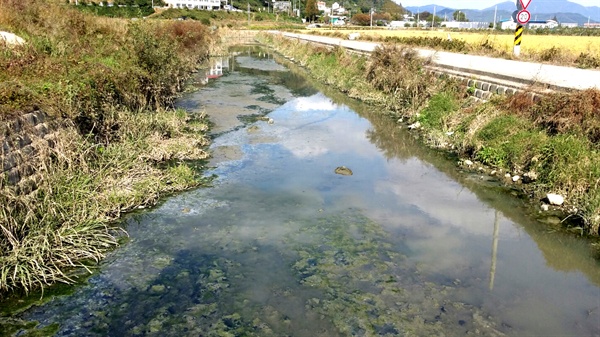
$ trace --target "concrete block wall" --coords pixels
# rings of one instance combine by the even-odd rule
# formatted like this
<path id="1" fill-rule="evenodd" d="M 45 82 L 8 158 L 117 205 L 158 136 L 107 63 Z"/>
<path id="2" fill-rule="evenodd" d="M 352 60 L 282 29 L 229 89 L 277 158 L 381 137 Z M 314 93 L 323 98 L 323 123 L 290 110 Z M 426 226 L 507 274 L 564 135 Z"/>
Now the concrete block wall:
<path id="1" fill-rule="evenodd" d="M 534 91 L 529 88 L 525 88 L 514 85 L 500 84 L 489 81 L 462 76 L 455 74 L 451 74 L 438 69 L 434 70 L 431 70 L 431 73 L 440 78 L 452 78 L 457 79 L 463 83 L 468 88 L 472 89 L 472 96 L 478 99 L 487 100 L 494 94 L 503 95 L 513 95 L 519 92 L 527 90 L 532 100 L 538 100 L 542 98 L 543 93 Z"/>
<path id="2" fill-rule="evenodd" d="M 47 153 L 47 149 L 54 146 L 56 134 L 59 126 L 57 122 L 52 120 L 43 111 L 33 111 L 12 119 L 0 125 L 0 187 L 12 186 L 16 188 L 19 193 L 28 193 L 35 189 L 35 175 L 40 170 L 40 166 L 43 162 L 42 153 Z"/>

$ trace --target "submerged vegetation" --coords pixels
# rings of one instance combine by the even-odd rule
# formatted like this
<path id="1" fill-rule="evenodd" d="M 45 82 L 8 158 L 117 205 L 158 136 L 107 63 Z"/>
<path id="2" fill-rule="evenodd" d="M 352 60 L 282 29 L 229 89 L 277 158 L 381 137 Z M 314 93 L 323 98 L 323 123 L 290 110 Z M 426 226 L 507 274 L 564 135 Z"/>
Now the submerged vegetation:
<path id="1" fill-rule="evenodd" d="M 28 179 L 35 187 L 30 194 L 20 193 L 21 186 L 8 184 L 6 177 L 0 177 L 0 297 L 13 291 L 27 291 L 57 282 L 73 282 L 69 268 L 88 267 L 102 258 L 107 250 L 118 244 L 119 230 L 111 226 L 122 212 L 155 204 L 161 196 L 202 184 L 205 180 L 199 176 L 200 161 L 208 156 L 205 151 L 207 123 L 201 113 L 192 114 L 169 107 L 191 73 L 207 57 L 214 40 L 211 31 L 199 22 L 187 21 L 131 21 L 96 17 L 79 11 L 61 1 L 19 0 L 0 1 L 0 29 L 16 33 L 27 41 L 26 45 L 0 50 L 0 121 L 3 125 L 31 111 L 44 111 L 56 126 L 50 146 L 36 147 L 36 167 Z M 14 130 L 3 128 L 3 138 L 17 137 Z"/>
<path id="2" fill-rule="evenodd" d="M 261 35 L 262 40 L 308 69 L 315 78 L 353 97 L 380 106 L 383 112 L 401 124 L 408 122 L 414 128 L 419 128 L 423 139 L 432 146 L 449 150 L 487 166 L 489 173 L 497 176 L 508 184 L 516 184 L 539 201 L 549 192 L 564 195 L 567 202 L 561 209 L 565 215 L 576 221 L 574 227 L 580 233 L 598 235 L 600 227 L 600 156 L 598 152 L 600 125 L 600 93 L 596 90 L 547 94 L 543 99 L 534 101 L 529 95 L 519 93 L 512 96 L 495 96 L 487 102 L 475 101 L 461 84 L 451 79 L 438 77 L 426 71 L 426 60 L 420 60 L 410 48 L 388 45 L 377 49 L 369 58 L 349 53 L 340 48 L 329 49 L 271 35 Z M 505 178 L 505 174 L 510 177 L 519 176 L 518 182 Z"/>

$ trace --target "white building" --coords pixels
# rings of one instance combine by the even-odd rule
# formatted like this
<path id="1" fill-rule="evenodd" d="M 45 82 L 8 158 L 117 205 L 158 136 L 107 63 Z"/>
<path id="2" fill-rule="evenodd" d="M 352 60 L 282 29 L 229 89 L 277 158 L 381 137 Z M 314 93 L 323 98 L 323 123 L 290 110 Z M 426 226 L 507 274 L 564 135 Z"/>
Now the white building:
<path id="1" fill-rule="evenodd" d="M 566 28 L 574 28 L 578 27 L 578 23 L 560 23 L 560 26 Z"/>
<path id="2" fill-rule="evenodd" d="M 500 28 L 503 30 L 516 30 L 517 26 L 517 23 L 511 19 L 510 20 L 502 21 L 501 20 L 501 24 Z"/>
<path id="3" fill-rule="evenodd" d="M 291 11 L 292 4 L 290 1 L 274 1 L 273 4 L 273 8 L 275 12 L 288 12 L 290 9 Z"/>
<path id="4" fill-rule="evenodd" d="M 164 0 L 167 6 L 171 8 L 182 8 L 193 9 L 212 10 L 221 9 L 221 0 Z"/>
<path id="5" fill-rule="evenodd" d="M 558 27 L 558 22 L 554 20 L 546 20 L 544 21 L 529 21 L 528 26 L 528 28 L 533 29 L 542 29 L 546 28 L 551 29 Z"/>
<path id="6" fill-rule="evenodd" d="M 489 22 L 470 22 L 450 21 L 445 21 L 440 23 L 442 27 L 458 29 L 485 29 L 489 28 L 490 24 Z"/>
<path id="7" fill-rule="evenodd" d="M 317 2 L 317 7 L 318 11 L 324 12 L 322 11 L 328 11 L 328 6 L 327 8 L 326 2 L 322 1 L 318 1 L 320 2 Z"/>

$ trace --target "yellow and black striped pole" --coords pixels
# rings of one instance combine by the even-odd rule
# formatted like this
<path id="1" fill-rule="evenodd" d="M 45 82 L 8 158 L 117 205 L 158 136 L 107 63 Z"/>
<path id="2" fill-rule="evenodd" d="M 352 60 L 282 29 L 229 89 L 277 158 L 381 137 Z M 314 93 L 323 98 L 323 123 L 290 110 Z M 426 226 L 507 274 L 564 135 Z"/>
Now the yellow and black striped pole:
<path id="1" fill-rule="evenodd" d="M 520 49 L 522 37 L 523 30 L 523 26 L 519 24 L 518 24 L 515 31 L 514 47 L 513 52 L 516 57 L 520 56 Z"/>

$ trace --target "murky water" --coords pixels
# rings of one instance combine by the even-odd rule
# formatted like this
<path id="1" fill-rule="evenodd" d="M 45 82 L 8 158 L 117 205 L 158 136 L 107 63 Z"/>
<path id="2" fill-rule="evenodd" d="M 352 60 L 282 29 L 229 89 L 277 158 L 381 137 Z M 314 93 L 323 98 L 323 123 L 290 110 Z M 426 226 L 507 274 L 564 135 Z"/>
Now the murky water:
<path id="1" fill-rule="evenodd" d="M 458 172 L 453 161 L 418 145 L 411 135 L 378 115 L 368 107 L 312 85 L 299 74 L 278 64 L 271 54 L 254 47 L 215 63 L 206 87 L 182 99 L 181 106 L 207 111 L 215 123 L 211 174 L 217 174 L 214 186 L 174 196 L 156 209 L 130 216 L 126 227 L 132 239 L 103 262 L 100 271 L 70 295 L 61 297 L 21 314 L 20 318 L 39 321 L 41 326 L 60 323 L 58 336 L 433 336 L 481 335 L 498 336 L 600 336 L 600 264 L 592 257 L 587 244 L 569 236 L 549 232 L 553 228 L 535 221 L 516 197 L 477 176 Z M 338 165 L 350 168 L 354 175 L 344 176 L 333 173 Z M 256 119 L 265 113 L 269 119 Z"/>

